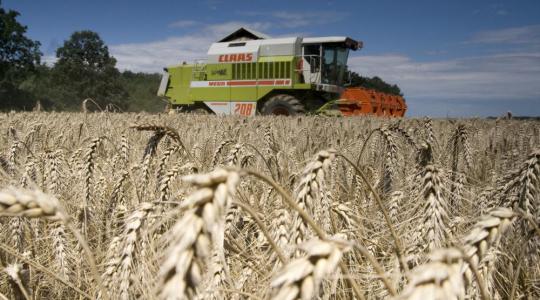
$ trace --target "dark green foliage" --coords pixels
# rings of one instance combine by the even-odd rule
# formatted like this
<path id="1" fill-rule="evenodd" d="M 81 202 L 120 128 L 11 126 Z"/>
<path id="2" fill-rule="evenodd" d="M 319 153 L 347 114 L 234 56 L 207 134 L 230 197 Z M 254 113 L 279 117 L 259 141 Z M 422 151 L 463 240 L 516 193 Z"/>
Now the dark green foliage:
<path id="1" fill-rule="evenodd" d="M 58 109 L 78 110 L 81 104 L 85 99 L 90 98 L 100 105 L 103 110 L 108 104 L 112 104 L 122 109 L 126 109 L 129 103 L 129 95 L 125 88 L 121 83 L 121 77 L 120 73 L 116 68 L 116 60 L 109 53 L 108 48 L 96 32 L 89 31 L 79 31 L 72 34 L 62 47 L 58 48 L 56 55 L 58 59 L 51 71 L 51 82 L 56 90 L 55 96 L 55 102 Z"/>
<path id="2" fill-rule="evenodd" d="M 130 71 L 124 71 L 121 75 L 121 80 L 122 84 L 128 92 L 129 94 L 130 101 L 127 108 L 128 111 L 137 111 L 162 112 L 167 104 L 156 95 L 159 84 L 161 79 L 161 75 L 156 73 L 152 74 L 144 73 L 134 73 Z"/>
<path id="3" fill-rule="evenodd" d="M 351 83 L 350 87 L 363 87 L 368 89 L 372 89 L 377 91 L 386 93 L 391 94 L 403 96 L 400 89 L 396 84 L 392 85 L 387 83 L 380 78 L 376 76 L 372 78 L 366 77 L 361 76 L 355 72 L 351 72 Z"/>
<path id="4" fill-rule="evenodd" d="M 156 96 L 157 88 L 159 86 L 160 74 L 133 73 L 129 71 L 119 73 L 118 83 L 127 93 L 127 95 L 119 108 L 123 111 L 138 111 L 159 112 L 164 110 L 165 103 Z M 21 86 L 22 89 L 41 103 L 46 110 L 81 110 L 81 105 L 83 100 L 77 102 L 73 102 L 70 108 L 70 102 L 63 102 L 62 99 L 70 99 L 74 92 L 71 88 L 60 85 L 54 82 L 56 69 L 41 65 L 36 68 L 36 72 L 25 81 Z M 113 102 L 99 104 L 104 110 L 108 104 Z M 88 105 L 91 110 L 97 109 L 94 105 Z"/>
<path id="5" fill-rule="evenodd" d="M 57 60 L 53 67 L 40 64 L 40 59 L 42 54 L 39 50 L 40 43 L 29 39 L 25 36 L 27 28 L 16 21 L 19 13 L 15 11 L 7 11 L 0 7 L 0 110 L 30 110 L 36 106 L 38 100 L 46 110 L 80 110 L 82 103 L 85 99 L 90 98 L 97 103 L 101 109 L 105 109 L 109 106 L 122 111 L 162 111 L 165 105 L 156 95 L 161 75 L 128 72 L 120 73 L 116 67 L 116 59 L 110 55 L 108 48 L 96 32 L 89 31 L 78 31 L 73 33 L 56 52 Z M 99 109 L 92 105 L 88 105 L 92 109 Z"/>
<path id="6" fill-rule="evenodd" d="M 20 84 L 35 71 L 35 67 L 39 64 L 41 54 L 39 50 L 40 43 L 29 39 L 25 36 L 27 27 L 20 24 L 17 20 L 19 13 L 11 10 L 7 11 L 0 7 L 0 109 L 28 109 L 34 107 L 34 102 L 31 95 L 20 88 Z"/>

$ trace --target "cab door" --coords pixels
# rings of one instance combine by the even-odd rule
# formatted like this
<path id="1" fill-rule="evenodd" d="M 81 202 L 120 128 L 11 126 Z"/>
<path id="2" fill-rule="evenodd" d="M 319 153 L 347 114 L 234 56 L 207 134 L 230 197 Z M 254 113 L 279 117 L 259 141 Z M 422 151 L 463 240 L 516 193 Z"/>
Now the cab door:
<path id="1" fill-rule="evenodd" d="M 303 46 L 302 51 L 303 51 L 301 67 L 305 82 L 306 83 L 321 84 L 321 44 L 307 44 Z"/>

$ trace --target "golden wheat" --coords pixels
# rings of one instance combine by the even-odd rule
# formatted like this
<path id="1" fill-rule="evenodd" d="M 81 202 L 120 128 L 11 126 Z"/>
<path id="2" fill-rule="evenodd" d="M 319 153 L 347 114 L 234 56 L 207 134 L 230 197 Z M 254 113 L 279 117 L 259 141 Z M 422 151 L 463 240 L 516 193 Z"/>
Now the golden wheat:
<path id="1" fill-rule="evenodd" d="M 469 120 L 354 118 L 333 118 L 320 116 L 239 118 L 202 115 L 174 115 L 34 112 L 0 114 L 0 212 L 0 265 L 0 298 L 18 299 L 332 299 L 495 299 L 540 298 L 540 209 L 540 125 L 539 121 L 499 120 Z"/>

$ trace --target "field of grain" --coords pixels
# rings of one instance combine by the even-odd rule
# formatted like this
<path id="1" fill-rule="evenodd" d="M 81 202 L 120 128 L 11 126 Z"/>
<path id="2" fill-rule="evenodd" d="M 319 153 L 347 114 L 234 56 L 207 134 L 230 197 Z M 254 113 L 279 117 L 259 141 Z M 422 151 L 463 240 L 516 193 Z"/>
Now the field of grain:
<path id="1" fill-rule="evenodd" d="M 0 299 L 295 299 L 540 299 L 540 210 L 540 123 L 536 121 L 496 120 L 458 120 L 290 117 L 223 118 L 214 116 L 89 113 L 5 113 L 1 115 L 0 230 Z"/>

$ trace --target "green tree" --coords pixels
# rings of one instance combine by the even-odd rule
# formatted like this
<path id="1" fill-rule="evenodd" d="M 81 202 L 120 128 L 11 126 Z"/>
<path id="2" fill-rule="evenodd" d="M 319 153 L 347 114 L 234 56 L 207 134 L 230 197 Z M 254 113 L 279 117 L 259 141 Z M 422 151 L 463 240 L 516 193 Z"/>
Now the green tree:
<path id="1" fill-rule="evenodd" d="M 130 97 L 130 102 L 127 108 L 128 111 L 136 111 L 159 112 L 163 111 L 166 103 L 157 96 L 157 90 L 161 79 L 161 75 L 156 73 L 152 74 L 144 73 L 136 73 L 129 71 L 124 71 L 122 74 L 122 83 L 129 92 Z"/>
<path id="2" fill-rule="evenodd" d="M 393 85 L 389 84 L 380 78 L 376 76 L 371 78 L 361 76 L 355 72 L 351 72 L 351 87 L 363 87 L 368 89 L 372 89 L 381 92 L 397 95 L 403 95 L 400 89 L 397 85 Z"/>
<path id="3" fill-rule="evenodd" d="M 21 83 L 33 73 L 40 62 L 41 51 L 39 51 L 40 43 L 32 40 L 26 37 L 27 27 L 18 22 L 17 18 L 20 14 L 16 11 L 11 10 L 7 11 L 0 6 L 0 109 L 15 109 L 32 108 L 34 104 L 33 96 L 26 91 L 20 88 Z"/>
<path id="4" fill-rule="evenodd" d="M 64 42 L 63 46 L 57 49 L 56 54 L 58 60 L 55 64 L 52 71 L 52 80 L 55 87 L 54 98 L 56 98 L 57 106 L 62 109 L 78 109 L 84 99 L 90 98 L 97 102 L 102 108 L 109 104 L 113 104 L 125 110 L 128 103 L 128 94 L 122 84 L 120 78 L 120 73 L 116 67 L 116 59 L 110 55 L 108 48 L 96 32 L 90 31 L 78 31 L 73 33 L 69 39 Z"/>

